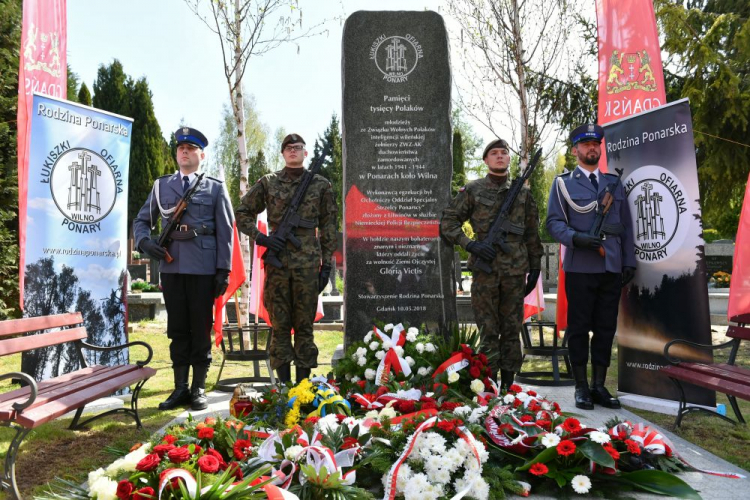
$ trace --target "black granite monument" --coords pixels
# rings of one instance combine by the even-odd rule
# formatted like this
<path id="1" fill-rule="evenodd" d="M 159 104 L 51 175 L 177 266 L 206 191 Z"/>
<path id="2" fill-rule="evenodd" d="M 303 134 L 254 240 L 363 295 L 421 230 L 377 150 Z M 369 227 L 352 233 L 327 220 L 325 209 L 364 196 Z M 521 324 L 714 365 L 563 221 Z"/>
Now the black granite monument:
<path id="1" fill-rule="evenodd" d="M 412 326 L 424 325 L 434 331 L 442 330 L 456 319 L 453 249 L 439 237 L 439 222 L 442 211 L 449 201 L 452 172 L 450 106 L 451 81 L 447 34 L 442 17 L 435 12 L 423 11 L 360 12 L 353 13 L 346 21 L 343 38 L 343 139 L 345 238 L 345 345 L 360 339 L 372 328 L 374 320 L 389 323 L 407 322 Z"/>

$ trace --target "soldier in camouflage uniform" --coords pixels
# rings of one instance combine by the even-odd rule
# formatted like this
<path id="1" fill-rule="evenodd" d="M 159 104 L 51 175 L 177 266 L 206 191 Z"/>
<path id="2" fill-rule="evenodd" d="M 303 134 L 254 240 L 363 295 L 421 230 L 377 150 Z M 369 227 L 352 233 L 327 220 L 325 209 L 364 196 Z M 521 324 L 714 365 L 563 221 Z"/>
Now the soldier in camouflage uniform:
<path id="1" fill-rule="evenodd" d="M 471 253 L 467 265 L 474 272 L 471 293 L 472 307 L 476 322 L 483 334 L 482 350 L 491 358 L 490 366 L 495 377 L 499 368 L 501 375 L 501 387 L 507 390 L 513 382 L 514 374 L 520 370 L 522 362 L 522 354 L 519 337 L 523 315 L 523 299 L 536 285 L 540 272 L 543 249 L 538 231 L 538 209 L 528 187 L 524 187 L 516 199 L 510 214 L 510 222 L 523 228 L 523 235 L 509 234 L 506 240 L 512 251 L 503 253 L 484 240 L 501 207 L 510 188 L 508 169 L 510 158 L 508 144 L 503 140 L 497 139 L 485 147 L 483 158 L 489 170 L 485 178 L 473 181 L 462 187 L 444 211 L 441 222 L 441 233 L 451 243 L 460 245 Z M 474 267 L 477 257 L 491 263 L 493 272 L 488 274 Z M 462 230 L 462 225 L 468 219 L 475 233 L 476 241 L 472 241 Z"/>
<path id="2" fill-rule="evenodd" d="M 304 141 L 298 134 L 289 134 L 283 139 L 281 149 L 286 165 L 284 169 L 264 176 L 245 195 L 235 213 L 238 229 L 255 240 L 255 244 L 275 250 L 283 266 L 279 269 L 269 265 L 265 265 L 264 304 L 269 313 L 273 331 L 270 349 L 271 364 L 282 383 L 291 380 L 290 362 L 295 361 L 297 382 L 310 375 L 311 369 L 317 367 L 318 350 L 314 342 L 313 327 L 318 297 L 330 278 L 332 256 L 336 246 L 336 224 L 337 208 L 330 181 L 317 174 L 309 186 L 298 211 L 301 217 L 313 222 L 310 228 L 297 228 L 294 233 L 303 245 L 298 249 L 272 234 L 280 223 L 302 177 L 306 172 L 302 164 L 307 154 Z M 267 209 L 270 236 L 265 235 L 256 228 L 256 216 Z M 294 329 L 294 344 L 291 333 Z"/>

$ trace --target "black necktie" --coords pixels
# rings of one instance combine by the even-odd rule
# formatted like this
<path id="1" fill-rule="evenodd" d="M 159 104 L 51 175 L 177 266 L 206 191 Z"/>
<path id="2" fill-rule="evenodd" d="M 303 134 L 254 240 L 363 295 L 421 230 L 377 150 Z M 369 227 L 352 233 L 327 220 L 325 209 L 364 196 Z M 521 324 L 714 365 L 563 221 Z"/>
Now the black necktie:
<path id="1" fill-rule="evenodd" d="M 185 193 L 190 185 L 189 178 L 188 176 L 183 176 L 183 193 Z"/>
<path id="2" fill-rule="evenodd" d="M 589 176 L 589 178 L 596 191 L 598 192 L 598 182 L 596 174 L 592 173 Z"/>

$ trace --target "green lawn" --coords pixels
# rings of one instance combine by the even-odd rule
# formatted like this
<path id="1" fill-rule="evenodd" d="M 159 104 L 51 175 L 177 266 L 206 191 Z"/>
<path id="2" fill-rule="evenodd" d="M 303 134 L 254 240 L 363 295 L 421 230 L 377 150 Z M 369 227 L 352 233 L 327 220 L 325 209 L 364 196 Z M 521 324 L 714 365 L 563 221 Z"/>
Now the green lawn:
<path id="1" fill-rule="evenodd" d="M 79 482 L 85 481 L 89 471 L 107 465 L 116 459 L 103 448 L 111 447 L 127 450 L 135 443 L 147 439 L 154 432 L 169 422 L 184 409 L 160 412 L 156 406 L 169 395 L 173 387 L 172 376 L 165 322 L 145 322 L 136 324 L 129 339 L 145 341 L 154 349 L 154 357 L 149 365 L 157 369 L 157 374 L 146 383 L 139 399 L 140 414 L 144 428 L 138 432 L 131 418 L 120 416 L 103 419 L 93 423 L 87 431 L 71 431 L 67 429 L 71 419 L 57 420 L 41 426 L 29 434 L 22 444 L 17 461 L 16 473 L 24 498 L 30 498 L 42 491 L 47 483 L 57 477 Z M 330 360 L 337 344 L 343 343 L 343 332 L 316 332 L 316 341 L 320 351 L 320 367 L 313 372 L 323 374 L 330 370 Z M 246 376 L 250 374 L 251 363 L 227 361 L 221 379 Z M 218 374 L 222 354 L 220 349 L 214 348 L 214 360 L 207 378 L 207 390 L 212 390 Z M 0 357 L 0 373 L 20 370 L 20 355 Z M 16 431 L 2 427 L 0 431 L 0 457 L 5 457 L 8 445 Z M 131 352 L 131 361 L 143 359 L 142 349 L 134 348 Z M 11 389 L 10 381 L 1 381 L 0 393 Z M 4 492 L 0 492 L 0 499 L 8 498 Z"/>

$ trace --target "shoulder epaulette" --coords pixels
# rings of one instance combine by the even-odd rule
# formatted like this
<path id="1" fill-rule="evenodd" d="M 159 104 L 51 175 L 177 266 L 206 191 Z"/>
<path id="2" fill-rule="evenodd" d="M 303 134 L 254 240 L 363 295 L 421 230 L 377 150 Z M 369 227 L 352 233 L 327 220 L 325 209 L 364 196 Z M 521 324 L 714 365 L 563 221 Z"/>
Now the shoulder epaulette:
<path id="1" fill-rule="evenodd" d="M 175 174 L 166 174 L 164 175 L 163 175 L 157 178 L 157 180 L 160 179 L 169 177 Z"/>
<path id="2" fill-rule="evenodd" d="M 603 174 L 607 176 L 618 177 L 618 175 L 616 174 L 610 173 L 608 172 Z"/>
<path id="3" fill-rule="evenodd" d="M 572 169 L 571 171 L 567 171 L 563 172 L 562 173 L 557 175 L 557 177 L 562 177 L 568 175 L 572 173 Z"/>

